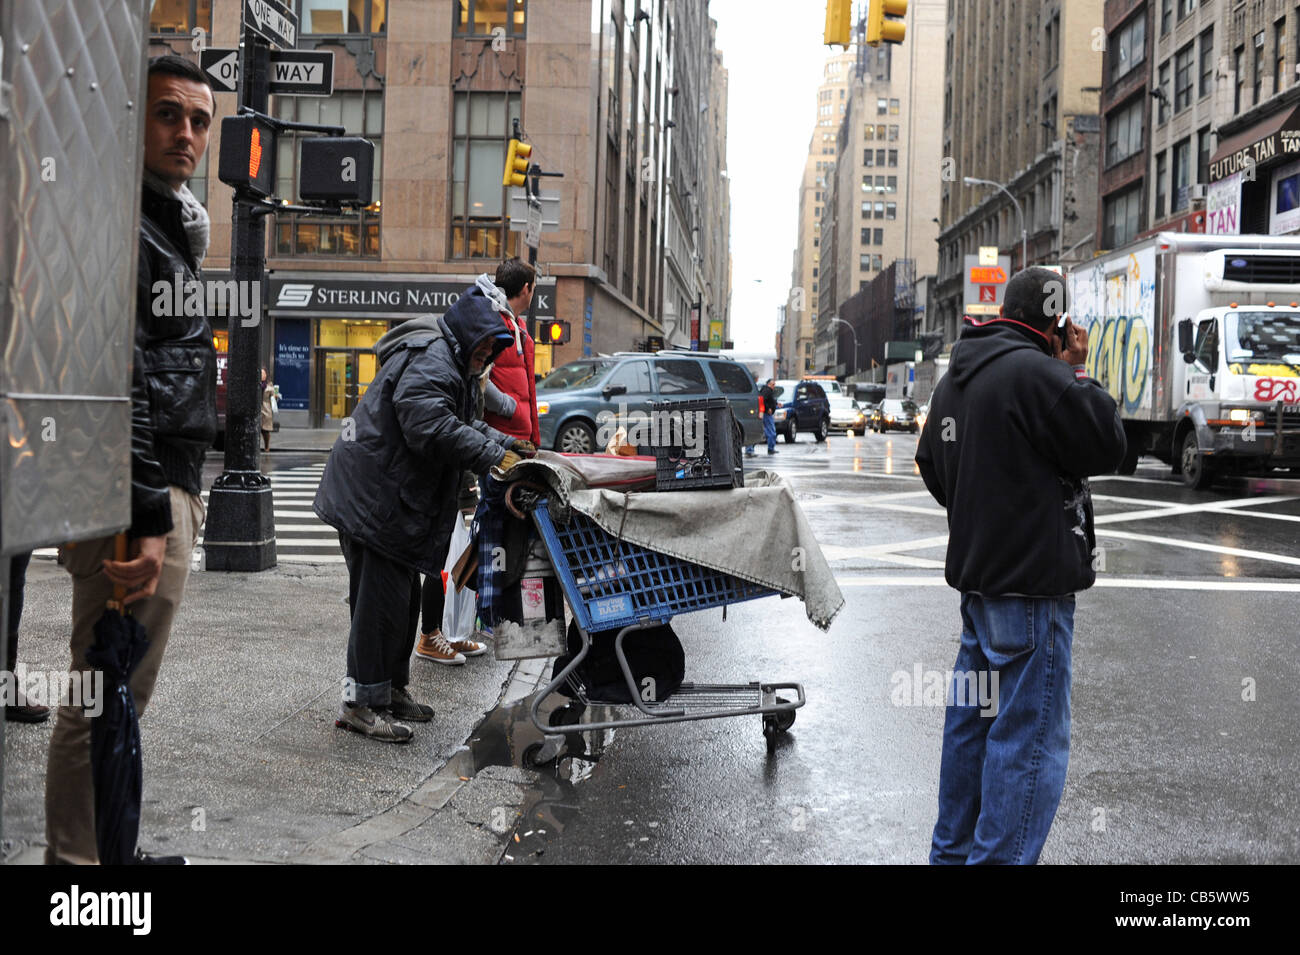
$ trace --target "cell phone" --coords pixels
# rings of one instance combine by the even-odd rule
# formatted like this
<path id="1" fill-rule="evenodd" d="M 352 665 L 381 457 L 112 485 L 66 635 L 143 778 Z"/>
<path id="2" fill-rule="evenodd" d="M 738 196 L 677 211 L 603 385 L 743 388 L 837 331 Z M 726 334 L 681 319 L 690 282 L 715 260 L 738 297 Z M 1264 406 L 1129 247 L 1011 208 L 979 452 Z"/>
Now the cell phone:
<path id="1" fill-rule="evenodd" d="M 1068 327 L 1070 322 L 1068 314 L 1062 316 L 1054 328 L 1056 334 L 1059 338 L 1062 352 L 1066 350 L 1069 344 Z"/>

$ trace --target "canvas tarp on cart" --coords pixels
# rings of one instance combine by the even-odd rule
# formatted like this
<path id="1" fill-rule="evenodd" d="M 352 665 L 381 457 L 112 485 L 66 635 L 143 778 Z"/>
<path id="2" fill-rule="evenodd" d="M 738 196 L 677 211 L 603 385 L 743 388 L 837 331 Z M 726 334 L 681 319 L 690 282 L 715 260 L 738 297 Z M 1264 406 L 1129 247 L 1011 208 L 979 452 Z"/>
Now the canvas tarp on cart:
<path id="1" fill-rule="evenodd" d="M 726 573 L 803 600 L 808 620 L 825 631 L 845 603 L 817 540 L 786 481 L 777 474 L 759 470 L 745 475 L 745 488 L 672 492 L 623 492 L 606 487 L 590 488 L 587 483 L 613 483 L 634 478 L 644 463 L 610 456 L 580 456 L 574 459 L 546 451 L 513 467 L 505 479 L 543 483 L 551 490 L 551 513 L 558 522 L 567 522 L 569 507 L 592 519 L 606 532 L 634 544 Z"/>

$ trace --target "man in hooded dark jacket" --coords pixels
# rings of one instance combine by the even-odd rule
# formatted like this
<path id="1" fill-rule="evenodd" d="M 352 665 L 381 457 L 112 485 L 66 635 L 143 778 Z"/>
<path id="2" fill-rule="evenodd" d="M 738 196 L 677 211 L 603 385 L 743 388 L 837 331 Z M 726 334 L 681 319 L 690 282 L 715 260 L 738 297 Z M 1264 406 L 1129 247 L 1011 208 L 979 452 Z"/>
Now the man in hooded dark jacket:
<path id="1" fill-rule="evenodd" d="M 482 473 L 491 467 L 510 468 L 527 447 L 474 418 L 477 379 L 496 354 L 513 341 L 494 308 L 481 297 L 462 296 L 445 316 L 410 320 L 384 336 L 376 350 L 382 365 L 331 452 L 314 504 L 315 514 L 337 529 L 348 570 L 351 619 L 344 698 L 335 724 L 387 742 L 408 742 L 414 734 L 406 721 L 429 721 L 433 709 L 413 700 L 407 690 L 410 658 L 417 634 L 421 602 L 420 573 L 439 576 L 446 561 L 462 470 Z"/>
<path id="2" fill-rule="evenodd" d="M 1115 401 L 1086 373 L 1087 331 L 1068 322 L 1057 328 L 1066 306 L 1063 279 L 1050 269 L 1030 268 L 1011 278 L 1000 316 L 982 322 L 968 318 L 946 374 L 936 387 L 915 457 L 925 484 L 948 514 L 947 583 L 961 592 L 962 635 L 945 717 L 938 818 L 932 837 L 932 864 L 1036 863 L 1064 788 L 1069 747 L 1071 646 L 1076 593 L 1095 583 L 1096 546 L 1087 476 L 1114 471 L 1127 448 Z"/>

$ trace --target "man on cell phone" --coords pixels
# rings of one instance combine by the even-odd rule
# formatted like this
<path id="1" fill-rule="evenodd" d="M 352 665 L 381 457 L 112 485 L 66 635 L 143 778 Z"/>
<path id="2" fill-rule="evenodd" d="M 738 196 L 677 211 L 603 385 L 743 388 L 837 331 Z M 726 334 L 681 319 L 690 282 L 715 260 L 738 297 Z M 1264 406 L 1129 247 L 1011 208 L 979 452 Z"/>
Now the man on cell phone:
<path id="1" fill-rule="evenodd" d="M 1028 268 L 1011 278 L 999 316 L 982 321 L 968 317 L 947 372 L 936 388 L 915 458 L 928 490 L 946 509 L 950 531 L 946 559 L 946 582 L 961 593 L 962 634 L 945 720 L 938 813 L 929 860 L 934 864 L 1033 863 L 1039 858 L 1063 791 L 1069 752 L 1071 651 L 1076 593 L 1094 584 L 1096 549 L 1088 476 L 1114 471 L 1124 456 L 1126 443 L 1116 403 L 1087 373 L 1088 333 L 1067 320 L 1063 277 L 1045 268 Z M 993 689 L 984 702 L 966 690 L 973 686 Z"/>

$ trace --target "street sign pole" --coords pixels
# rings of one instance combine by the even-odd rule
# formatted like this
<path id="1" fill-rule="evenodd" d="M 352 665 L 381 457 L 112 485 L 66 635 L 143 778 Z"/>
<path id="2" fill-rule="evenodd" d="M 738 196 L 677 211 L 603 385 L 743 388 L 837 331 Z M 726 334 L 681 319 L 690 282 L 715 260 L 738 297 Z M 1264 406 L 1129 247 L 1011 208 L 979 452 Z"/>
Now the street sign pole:
<path id="1" fill-rule="evenodd" d="M 541 341 L 536 316 L 536 267 L 541 227 L 541 207 L 537 197 L 540 191 L 538 180 L 540 169 L 535 163 L 529 170 L 528 201 L 528 212 L 529 226 L 525 233 L 525 240 L 529 250 L 528 262 L 534 273 L 534 293 L 530 301 L 528 312 L 527 327 L 535 343 Z"/>
<path id="2" fill-rule="evenodd" d="M 269 569 L 277 564 L 271 484 L 259 468 L 260 366 L 263 308 L 257 315 L 246 318 L 231 314 L 228 330 L 227 406 L 223 471 L 211 488 L 204 540 L 205 564 L 207 570 L 254 571 Z M 243 288 L 263 288 L 265 236 L 265 219 L 261 211 L 237 190 L 234 199 L 231 247 L 231 277 Z M 239 103 L 265 115 L 269 105 L 269 44 L 246 22 L 239 74 Z"/>

